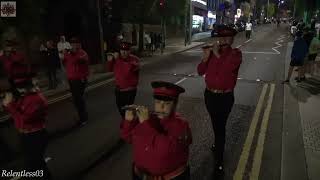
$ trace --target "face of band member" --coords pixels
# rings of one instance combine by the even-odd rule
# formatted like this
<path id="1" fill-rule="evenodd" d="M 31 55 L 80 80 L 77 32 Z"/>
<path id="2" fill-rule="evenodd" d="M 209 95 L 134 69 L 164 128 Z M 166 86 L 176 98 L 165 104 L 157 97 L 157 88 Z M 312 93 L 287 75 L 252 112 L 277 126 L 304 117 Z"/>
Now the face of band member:
<path id="1" fill-rule="evenodd" d="M 80 49 L 81 48 L 81 44 L 79 43 L 71 43 L 72 49 L 73 53 L 74 52 Z"/>
<path id="2" fill-rule="evenodd" d="M 129 56 L 129 52 L 131 51 L 127 50 L 120 50 L 120 54 L 122 58 L 127 58 Z"/>
<path id="3" fill-rule="evenodd" d="M 11 46 L 6 46 L 4 49 L 4 54 L 7 56 L 9 56 L 13 50 L 13 47 Z"/>
<path id="4" fill-rule="evenodd" d="M 167 117 L 172 113 L 175 108 L 175 102 L 173 101 L 166 101 L 155 99 L 154 101 L 155 105 L 154 110 L 155 108 L 155 113 L 156 113 L 159 119 L 163 119 Z"/>
<path id="5" fill-rule="evenodd" d="M 218 41 L 220 46 L 224 46 L 229 45 L 230 47 L 233 43 L 234 39 L 233 37 L 216 37 L 216 40 L 214 41 Z"/>

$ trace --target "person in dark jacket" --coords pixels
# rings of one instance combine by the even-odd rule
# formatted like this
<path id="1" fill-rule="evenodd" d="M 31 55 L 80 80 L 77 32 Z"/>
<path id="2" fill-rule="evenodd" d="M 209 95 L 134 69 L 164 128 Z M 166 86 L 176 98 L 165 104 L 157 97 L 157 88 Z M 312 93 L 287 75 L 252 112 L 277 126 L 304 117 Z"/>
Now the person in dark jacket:
<path id="1" fill-rule="evenodd" d="M 26 162 L 26 167 L 28 172 L 33 172 L 37 173 L 40 177 L 37 179 L 50 180 L 50 175 L 49 170 L 44 159 L 45 152 L 48 142 L 48 136 L 45 125 L 45 122 L 47 118 L 48 104 L 46 99 L 41 93 L 38 88 L 33 85 L 32 78 L 33 75 L 30 74 L 20 75 L 20 78 L 16 78 L 13 80 L 16 88 L 19 93 L 19 96 L 15 96 L 11 93 L 6 93 L 2 103 L 6 110 L 14 121 L 14 125 L 20 136 L 23 150 L 25 156 Z"/>
<path id="2" fill-rule="evenodd" d="M 116 90 L 115 88 L 116 103 L 120 114 L 123 118 L 126 112 L 121 108 L 127 105 L 130 105 L 134 103 L 137 91 L 137 88 L 139 80 L 139 69 L 140 71 L 139 63 L 139 59 L 135 56 L 130 54 L 130 43 L 124 42 L 120 44 L 120 57 L 115 57 L 111 54 L 108 55 L 107 70 L 114 73 L 115 78 Z"/>
<path id="3" fill-rule="evenodd" d="M 299 68 L 297 82 L 301 82 L 301 80 L 303 77 L 303 70 L 301 67 L 303 66 L 305 57 L 307 56 L 308 52 L 308 46 L 306 42 L 302 37 L 303 33 L 300 31 L 299 30 L 296 34 L 296 39 L 294 42 L 291 54 L 291 60 L 290 65 L 287 76 L 286 81 L 285 79 L 284 83 L 289 83 L 291 78 L 294 67 L 298 67 Z"/>
<path id="4" fill-rule="evenodd" d="M 54 89 L 56 88 L 58 83 L 57 76 L 56 71 L 57 73 L 57 68 L 58 68 L 60 63 L 59 60 L 59 55 L 58 50 L 59 49 L 55 48 L 54 43 L 52 40 L 50 40 L 47 42 L 46 61 L 47 73 L 49 84 L 49 89 Z"/>

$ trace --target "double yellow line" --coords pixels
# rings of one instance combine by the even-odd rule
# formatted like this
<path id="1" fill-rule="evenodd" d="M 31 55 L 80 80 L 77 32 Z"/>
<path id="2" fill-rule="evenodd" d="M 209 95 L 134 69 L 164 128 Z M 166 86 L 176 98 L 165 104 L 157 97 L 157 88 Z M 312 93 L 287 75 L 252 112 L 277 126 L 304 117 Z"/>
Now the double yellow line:
<path id="1" fill-rule="evenodd" d="M 264 84 L 263 88 L 260 96 L 258 102 L 248 133 L 247 137 L 245 141 L 239 161 L 235 172 L 232 180 L 242 180 L 245 172 L 249 157 L 252 144 L 259 120 L 260 115 L 262 111 L 269 84 Z M 265 139 L 269 120 L 274 95 L 275 91 L 275 84 L 270 84 L 270 89 L 266 107 L 264 111 L 259 134 L 256 148 L 254 152 L 253 163 L 251 170 L 249 174 L 251 180 L 258 180 L 260 172 L 263 152 Z"/>

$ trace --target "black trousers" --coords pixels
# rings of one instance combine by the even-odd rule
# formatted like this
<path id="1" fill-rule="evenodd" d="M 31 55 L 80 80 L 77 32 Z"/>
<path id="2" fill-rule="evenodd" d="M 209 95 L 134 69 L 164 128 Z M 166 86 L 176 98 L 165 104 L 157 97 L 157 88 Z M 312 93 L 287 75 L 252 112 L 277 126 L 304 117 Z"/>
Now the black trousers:
<path id="1" fill-rule="evenodd" d="M 80 122 L 84 122 L 88 120 L 88 114 L 84 95 L 87 84 L 87 80 L 69 80 L 70 90 L 71 91 L 74 105 L 78 113 Z"/>
<path id="2" fill-rule="evenodd" d="M 25 134 L 20 134 L 22 146 L 26 162 L 26 170 L 34 172 L 38 170 L 43 172 L 43 177 L 37 179 L 42 179 L 46 180 L 50 179 L 50 173 L 44 158 L 45 151 L 48 143 L 48 134 L 47 132 L 44 128 L 43 130 L 31 133 Z"/>
<path id="3" fill-rule="evenodd" d="M 58 84 L 57 75 L 56 76 L 57 69 L 53 67 L 49 68 L 48 67 L 47 74 L 47 75 L 49 83 L 49 89 L 54 88 L 56 88 L 57 84 Z"/>
<path id="4" fill-rule="evenodd" d="M 190 180 L 190 167 L 187 167 L 186 171 L 184 172 L 180 175 L 170 180 Z M 132 170 L 132 174 L 133 180 L 145 180 L 141 177 L 138 177 L 134 172 L 134 170 Z"/>
<path id="5" fill-rule="evenodd" d="M 223 157 L 225 145 L 226 128 L 226 124 L 234 103 L 234 94 L 233 92 L 220 94 L 218 93 L 213 93 L 207 90 L 206 90 L 204 94 L 205 98 L 205 103 L 208 111 L 211 118 L 213 128 L 215 137 L 215 153 L 216 163 L 220 164 L 223 163 Z"/>
<path id="6" fill-rule="evenodd" d="M 251 35 L 251 31 L 247 30 L 246 31 L 246 38 L 249 39 L 250 39 Z"/>
<path id="7" fill-rule="evenodd" d="M 137 89 L 135 89 L 127 91 L 120 91 L 117 87 L 115 90 L 116 102 L 118 110 L 121 116 L 124 117 L 125 115 L 125 111 L 121 109 L 126 105 L 130 105 L 134 104 L 135 98 L 137 93 Z"/>

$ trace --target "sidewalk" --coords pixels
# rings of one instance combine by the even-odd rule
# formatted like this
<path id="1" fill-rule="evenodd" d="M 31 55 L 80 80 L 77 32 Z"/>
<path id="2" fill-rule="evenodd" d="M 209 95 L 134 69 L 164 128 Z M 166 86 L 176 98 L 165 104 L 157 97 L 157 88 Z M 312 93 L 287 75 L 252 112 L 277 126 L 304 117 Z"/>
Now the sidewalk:
<path id="1" fill-rule="evenodd" d="M 284 122 L 283 126 L 282 173 L 281 180 L 315 180 L 319 179 L 320 175 L 320 113 L 318 109 L 320 106 L 320 74 L 319 72 L 313 77 L 309 79 L 307 75 L 307 80 L 297 84 L 293 79 L 289 85 L 284 85 Z M 287 73 L 290 61 L 290 55 L 292 47 L 292 43 L 289 43 L 288 46 L 286 59 L 285 72 Z M 293 77 L 297 76 L 296 71 Z"/>

